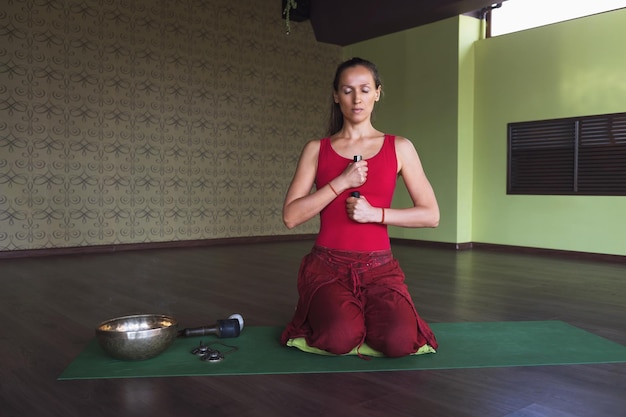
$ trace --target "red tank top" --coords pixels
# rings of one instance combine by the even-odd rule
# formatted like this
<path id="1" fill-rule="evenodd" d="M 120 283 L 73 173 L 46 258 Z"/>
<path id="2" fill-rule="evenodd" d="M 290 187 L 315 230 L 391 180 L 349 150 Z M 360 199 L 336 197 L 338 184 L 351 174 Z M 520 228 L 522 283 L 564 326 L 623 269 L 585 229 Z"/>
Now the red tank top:
<path id="1" fill-rule="evenodd" d="M 362 186 L 344 191 L 320 212 L 320 230 L 315 244 L 328 248 L 353 251 L 365 251 L 390 250 L 390 242 L 386 225 L 375 223 L 359 223 L 352 220 L 348 217 L 344 203 L 352 191 L 358 191 L 375 207 L 390 207 L 397 179 L 397 161 L 395 149 L 395 136 L 385 135 L 383 146 L 375 156 L 367 160 L 368 164 L 368 172 L 367 181 Z M 330 138 L 321 139 L 316 178 L 316 187 L 320 189 L 343 172 L 352 159 L 345 158 L 336 153 L 332 147 Z"/>

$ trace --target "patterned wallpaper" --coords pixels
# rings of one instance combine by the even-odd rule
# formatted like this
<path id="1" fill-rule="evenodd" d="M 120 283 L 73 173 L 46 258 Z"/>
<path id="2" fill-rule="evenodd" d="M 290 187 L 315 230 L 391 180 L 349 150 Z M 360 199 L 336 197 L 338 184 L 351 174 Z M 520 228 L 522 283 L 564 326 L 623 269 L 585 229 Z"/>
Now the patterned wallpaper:
<path id="1" fill-rule="evenodd" d="M 282 202 L 303 143 L 324 133 L 333 71 L 342 54 L 339 47 L 316 42 L 309 22 L 292 23 L 292 33 L 286 36 L 280 0 L 6 0 L 0 12 L 0 251 L 13 250 L 292 234 L 317 232 L 316 220 L 289 232 L 282 224 Z"/>

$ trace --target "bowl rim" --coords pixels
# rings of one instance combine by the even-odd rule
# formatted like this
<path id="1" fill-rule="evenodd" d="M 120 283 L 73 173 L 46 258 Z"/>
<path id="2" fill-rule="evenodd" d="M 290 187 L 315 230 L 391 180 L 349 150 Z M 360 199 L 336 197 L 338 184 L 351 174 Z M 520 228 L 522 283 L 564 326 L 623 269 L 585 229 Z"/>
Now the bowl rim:
<path id="1" fill-rule="evenodd" d="M 103 321 L 96 326 L 96 332 L 107 334 L 117 334 L 136 333 L 156 331 L 170 328 L 175 329 L 179 322 L 172 316 L 167 314 L 158 314 L 144 313 L 142 314 L 133 314 L 116 317 Z M 166 327 L 161 327 L 128 331 L 111 330 L 107 329 L 103 329 L 102 326 L 109 324 L 113 322 L 122 320 L 126 319 L 147 318 L 149 317 L 152 318 L 158 318 L 165 319 L 171 323 L 171 325 Z"/>

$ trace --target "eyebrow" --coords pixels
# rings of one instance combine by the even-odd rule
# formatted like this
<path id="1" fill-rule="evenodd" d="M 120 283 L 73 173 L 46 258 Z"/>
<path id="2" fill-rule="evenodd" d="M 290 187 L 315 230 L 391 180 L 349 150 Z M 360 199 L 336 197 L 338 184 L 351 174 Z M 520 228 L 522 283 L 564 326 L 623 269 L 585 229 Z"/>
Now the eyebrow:
<path id="1" fill-rule="evenodd" d="M 366 86 L 370 87 L 372 85 L 369 82 L 368 83 L 364 83 L 357 86 L 358 87 L 362 87 Z M 343 85 L 341 85 L 340 88 L 346 88 L 346 87 L 350 88 L 354 88 L 354 86 L 345 84 Z"/>

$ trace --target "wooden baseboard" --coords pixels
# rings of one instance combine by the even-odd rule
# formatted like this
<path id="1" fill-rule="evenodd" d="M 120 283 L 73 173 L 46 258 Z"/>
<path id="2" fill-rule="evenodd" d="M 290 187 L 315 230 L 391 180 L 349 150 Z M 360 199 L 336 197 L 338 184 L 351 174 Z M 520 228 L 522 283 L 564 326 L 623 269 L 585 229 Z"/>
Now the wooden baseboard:
<path id="1" fill-rule="evenodd" d="M 519 246 L 494 244 L 476 242 L 458 243 L 453 243 L 424 241 L 405 239 L 391 239 L 394 243 L 419 247 L 425 247 L 458 250 L 481 250 L 515 254 L 524 254 L 540 256 L 560 257 L 568 259 L 589 260 L 594 261 L 626 263 L 626 256 L 606 254 L 571 251 Z"/>
<path id="2" fill-rule="evenodd" d="M 437 248 L 441 249 L 460 250 L 467 250 L 472 249 L 473 244 L 472 242 L 462 243 L 439 242 L 433 241 L 416 240 L 400 238 L 391 238 L 391 243 L 420 247 Z"/>
<path id="3" fill-rule="evenodd" d="M 86 246 L 82 247 L 49 248 L 28 250 L 0 251 L 0 259 L 41 257 L 46 256 L 92 254 L 112 253 L 116 252 L 159 249 L 203 247 L 225 245 L 247 244 L 290 241 L 311 240 L 315 240 L 316 234 L 301 234 L 296 235 L 257 236 L 247 237 L 224 238 L 162 242 L 139 243 L 127 244 Z"/>
<path id="4" fill-rule="evenodd" d="M 585 260 L 609 262 L 615 262 L 626 263 L 626 256 L 622 255 L 617 255 L 596 253 L 573 251 L 528 247 L 504 245 L 483 243 L 472 243 L 473 249 L 477 249 L 510 253 L 536 255 L 555 257 L 559 257 L 568 259 Z"/>
<path id="5" fill-rule="evenodd" d="M 0 259 L 26 258 L 50 256 L 111 253 L 117 252 L 156 249 L 204 247 L 212 246 L 263 243 L 310 240 L 315 240 L 316 234 L 302 234 L 294 235 L 258 236 L 165 242 L 159 242 L 94 246 L 5 251 L 0 251 Z M 470 250 L 474 249 L 516 254 L 525 254 L 567 258 L 571 259 L 626 263 L 626 256 L 570 251 L 527 247 L 471 242 L 455 243 L 392 238 L 392 243 L 411 246 L 455 250 Z"/>

